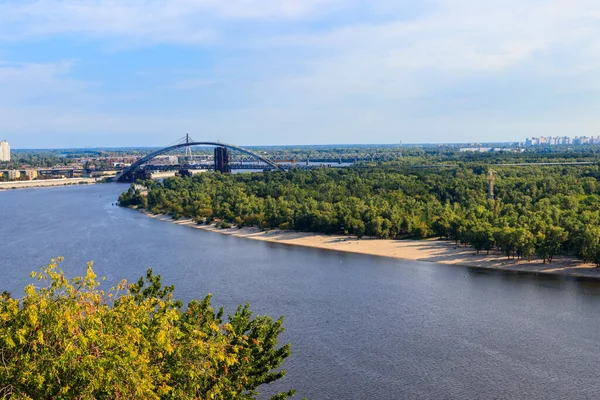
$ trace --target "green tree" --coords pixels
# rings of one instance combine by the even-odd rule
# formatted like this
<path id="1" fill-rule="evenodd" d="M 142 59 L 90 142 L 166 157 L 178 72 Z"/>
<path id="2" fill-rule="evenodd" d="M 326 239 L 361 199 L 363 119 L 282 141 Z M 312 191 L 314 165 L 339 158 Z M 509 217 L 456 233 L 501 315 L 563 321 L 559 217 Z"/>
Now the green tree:
<path id="1" fill-rule="evenodd" d="M 2 363 L 0 377 L 0 397 L 20 399 L 181 399 L 185 398 L 250 399 L 258 395 L 258 386 L 280 379 L 286 372 L 278 369 L 290 352 L 290 345 L 277 348 L 277 339 L 282 330 L 282 318 L 275 321 L 265 316 L 253 317 L 248 305 L 240 307 L 224 321 L 222 309 L 216 312 L 212 308 L 210 295 L 201 301 L 191 301 L 185 309 L 173 296 L 173 286 L 163 286 L 160 278 L 149 270 L 146 277 L 131 285 L 123 281 L 107 292 L 102 290 L 90 263 L 85 276 L 68 279 L 58 268 L 58 259 L 33 275 L 43 286 L 27 285 L 24 298 L 16 299 L 5 293 L 0 298 L 0 352 Z M 273 398 L 282 399 L 293 395 L 293 391 L 279 393 Z"/>
<path id="2" fill-rule="evenodd" d="M 594 263 L 596 267 L 600 267 L 600 227 L 586 227 L 583 233 L 583 238 L 581 248 L 581 255 L 583 260 Z"/>
<path id="3" fill-rule="evenodd" d="M 514 236 L 515 229 L 507 226 L 503 227 L 494 231 L 494 235 L 495 241 L 499 247 L 503 250 L 504 253 L 509 259 L 515 248 L 515 234 Z"/>
<path id="4" fill-rule="evenodd" d="M 544 263 L 548 262 L 551 263 L 553 258 L 562 247 L 564 242 L 568 239 L 568 235 L 563 228 L 556 226 L 551 226 L 546 228 L 543 232 L 539 232 L 537 236 L 537 243 L 536 254 L 542 259 Z"/>
<path id="5" fill-rule="evenodd" d="M 451 148 L 444 151 L 431 150 L 410 151 L 411 156 L 374 165 L 343 168 L 248 174 L 204 173 L 191 177 L 166 179 L 161 183 L 147 181 L 142 183 L 148 190 L 147 198 L 136 191 L 136 185 L 122 196 L 120 205 L 171 215 L 175 218 L 186 217 L 209 223 L 216 219 L 235 223 L 239 226 L 255 226 L 265 229 L 275 228 L 314 232 L 353 234 L 359 236 L 406 238 L 447 237 L 481 251 L 497 246 L 510 258 L 530 258 L 535 254 L 546 262 L 558 254 L 583 254 L 584 228 L 600 227 L 600 197 L 597 193 L 600 166 L 497 167 L 496 200 L 490 203 L 487 198 L 486 163 L 505 161 L 515 162 L 562 161 L 588 157 L 594 160 L 597 155 L 568 153 L 545 154 L 527 152 L 523 154 L 460 154 Z M 437 162 L 455 166 L 447 169 L 417 169 L 408 167 Z"/>
<path id="6" fill-rule="evenodd" d="M 492 226 L 488 223 L 484 223 L 472 227 L 468 227 L 466 237 L 467 242 L 477 251 L 477 255 L 482 249 L 488 252 L 493 248 L 495 241 L 493 234 Z"/>

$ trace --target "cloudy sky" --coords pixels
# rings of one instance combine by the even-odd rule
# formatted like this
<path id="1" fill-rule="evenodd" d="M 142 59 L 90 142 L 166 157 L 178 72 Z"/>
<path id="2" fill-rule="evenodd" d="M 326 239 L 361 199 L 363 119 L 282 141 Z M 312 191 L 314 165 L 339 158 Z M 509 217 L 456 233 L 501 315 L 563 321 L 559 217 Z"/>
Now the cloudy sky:
<path id="1" fill-rule="evenodd" d="M 600 1 L 589 0 L 249 0 L 0 0 L 0 140 L 7 139 L 15 148 L 78 147 L 164 145 L 188 133 L 195 139 L 218 140 L 242 145 L 352 143 L 394 143 L 514 141 L 537 135 L 599 135 L 600 127 Z"/>

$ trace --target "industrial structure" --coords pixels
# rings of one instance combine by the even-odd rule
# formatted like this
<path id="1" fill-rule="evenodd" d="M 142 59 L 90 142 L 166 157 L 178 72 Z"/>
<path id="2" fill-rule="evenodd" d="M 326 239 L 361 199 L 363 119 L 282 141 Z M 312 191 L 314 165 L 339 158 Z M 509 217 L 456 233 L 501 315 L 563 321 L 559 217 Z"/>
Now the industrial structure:
<path id="1" fill-rule="evenodd" d="M 495 179 L 494 174 L 497 171 L 490 169 L 488 175 L 488 199 L 490 200 L 494 200 L 494 183 Z"/>

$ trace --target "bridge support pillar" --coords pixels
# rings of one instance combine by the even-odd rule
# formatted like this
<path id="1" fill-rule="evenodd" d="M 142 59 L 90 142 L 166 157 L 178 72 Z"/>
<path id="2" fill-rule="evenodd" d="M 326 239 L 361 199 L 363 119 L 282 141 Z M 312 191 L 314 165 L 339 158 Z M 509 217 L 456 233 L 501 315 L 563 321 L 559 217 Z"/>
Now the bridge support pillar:
<path id="1" fill-rule="evenodd" d="M 229 162 L 229 153 L 227 148 L 218 146 L 220 147 L 215 147 L 214 152 L 214 158 L 215 170 L 224 173 L 230 173 L 231 169 Z"/>

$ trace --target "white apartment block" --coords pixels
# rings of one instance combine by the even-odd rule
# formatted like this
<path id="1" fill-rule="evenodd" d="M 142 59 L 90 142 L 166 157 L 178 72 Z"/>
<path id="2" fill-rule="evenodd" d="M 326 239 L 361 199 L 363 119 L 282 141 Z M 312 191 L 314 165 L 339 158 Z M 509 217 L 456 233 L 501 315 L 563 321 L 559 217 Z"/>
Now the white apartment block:
<path id="1" fill-rule="evenodd" d="M 548 145 L 570 145 L 593 144 L 600 144 L 600 136 L 594 137 L 589 137 L 585 136 L 579 137 L 577 136 L 573 138 L 565 136 L 563 137 L 537 137 L 527 138 L 525 142 L 525 146 Z"/>
<path id="2" fill-rule="evenodd" d="M 10 146 L 7 141 L 1 141 L 0 144 L 0 161 L 10 161 L 11 156 L 10 155 Z"/>
<path id="3" fill-rule="evenodd" d="M 179 158 L 176 156 L 169 156 L 166 155 L 162 156 L 158 156 L 153 159 L 152 162 L 153 165 L 177 165 L 179 162 Z"/>

